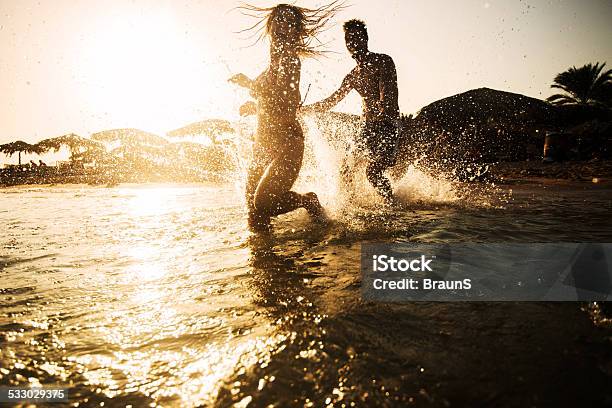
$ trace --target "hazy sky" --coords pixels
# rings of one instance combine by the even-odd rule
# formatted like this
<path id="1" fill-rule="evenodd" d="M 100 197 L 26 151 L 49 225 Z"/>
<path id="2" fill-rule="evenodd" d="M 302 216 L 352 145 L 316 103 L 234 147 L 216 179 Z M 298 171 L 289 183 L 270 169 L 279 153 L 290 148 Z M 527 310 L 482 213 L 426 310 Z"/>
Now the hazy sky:
<path id="1" fill-rule="evenodd" d="M 194 121 L 215 117 L 235 118 L 237 106 L 249 96 L 226 82 L 231 73 L 241 72 L 254 77 L 266 66 L 267 44 L 259 43 L 249 47 L 250 41 L 235 32 L 252 24 L 254 20 L 231 9 L 239 3 L 232 1 L 123 0 L 89 1 L 65 0 L 0 0 L 0 143 L 18 139 L 31 142 L 72 132 L 86 136 L 95 131 L 119 127 L 134 127 L 161 133 Z M 354 64 L 344 47 L 341 21 L 355 17 L 363 19 L 368 23 L 371 50 L 390 54 L 396 61 L 399 78 L 401 111 L 411 113 L 437 99 L 474 88 L 484 86 L 544 98 L 552 93 L 549 86 L 555 74 L 571 66 L 598 61 L 612 63 L 612 1 L 514 1 L 508 0 L 416 1 L 378 1 L 352 0 L 349 8 L 337 16 L 337 24 L 321 37 L 336 54 L 303 63 L 302 94 L 311 83 L 307 103 L 331 93 Z M 353 93 L 337 109 L 352 112 L 360 112 L 360 99 Z M 297 5 L 314 6 L 322 2 L 298 1 Z M 275 3 L 252 1 L 257 5 L 267 6 Z"/>

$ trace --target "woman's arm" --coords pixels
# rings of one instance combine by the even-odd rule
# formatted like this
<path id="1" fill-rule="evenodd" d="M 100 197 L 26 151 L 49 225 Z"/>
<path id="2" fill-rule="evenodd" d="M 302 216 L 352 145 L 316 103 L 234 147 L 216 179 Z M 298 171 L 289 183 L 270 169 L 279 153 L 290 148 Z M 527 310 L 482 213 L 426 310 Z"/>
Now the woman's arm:
<path id="1" fill-rule="evenodd" d="M 252 101 L 248 101 L 242 105 L 239 109 L 239 112 L 240 116 L 246 116 L 253 115 L 257 114 L 257 104 Z"/>
<path id="2" fill-rule="evenodd" d="M 257 97 L 258 90 L 261 86 L 261 79 L 265 73 L 264 71 L 257 79 L 253 80 L 249 78 L 245 75 L 241 73 L 235 75 L 228 79 L 229 82 L 233 83 L 245 88 L 249 89 L 252 96 Z M 248 101 L 242 105 L 239 109 L 239 114 L 242 116 L 246 116 L 253 115 L 257 113 L 257 104 L 252 101 Z"/>
<path id="3" fill-rule="evenodd" d="M 254 81 L 246 76 L 245 74 L 240 73 L 235 75 L 228 79 L 228 81 L 242 87 L 252 90 L 255 81 Z"/>

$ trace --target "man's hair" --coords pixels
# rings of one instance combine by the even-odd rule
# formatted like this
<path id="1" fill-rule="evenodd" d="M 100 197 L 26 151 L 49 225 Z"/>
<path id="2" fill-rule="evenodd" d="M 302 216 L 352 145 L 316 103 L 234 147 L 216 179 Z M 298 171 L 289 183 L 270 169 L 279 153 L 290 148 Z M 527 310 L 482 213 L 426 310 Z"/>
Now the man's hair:
<path id="1" fill-rule="evenodd" d="M 368 36 L 366 25 L 362 20 L 356 19 L 352 19 L 347 21 L 343 24 L 344 31 L 347 32 L 358 32 L 362 33 L 365 37 L 367 40 Z"/>

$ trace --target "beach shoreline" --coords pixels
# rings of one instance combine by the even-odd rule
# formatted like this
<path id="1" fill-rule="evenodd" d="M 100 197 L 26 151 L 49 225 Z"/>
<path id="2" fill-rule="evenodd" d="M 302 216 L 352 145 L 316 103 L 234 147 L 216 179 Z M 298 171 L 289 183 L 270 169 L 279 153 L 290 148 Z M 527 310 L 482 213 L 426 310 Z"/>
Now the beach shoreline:
<path id="1" fill-rule="evenodd" d="M 592 183 L 607 183 L 612 182 L 612 160 L 592 160 L 590 161 L 572 161 L 548 163 L 537 161 L 500 162 L 480 165 L 489 169 L 483 176 L 473 182 L 493 182 L 505 184 L 513 184 L 557 180 L 574 181 Z M 87 174 L 72 174 L 68 175 L 27 173 L 19 176 L 0 175 L 0 188 L 24 185 L 49 185 L 68 184 L 113 185 L 128 183 L 196 183 L 223 182 L 224 176 L 211 174 L 174 177 L 167 174 L 99 174 L 95 173 Z"/>
<path id="2" fill-rule="evenodd" d="M 493 179 L 505 182 L 512 183 L 530 179 L 565 180 L 579 181 L 595 183 L 608 182 L 612 180 L 612 161 L 606 160 L 594 160 L 590 161 L 573 161 L 546 163 L 539 161 L 503 162 L 495 163 L 488 166 Z"/>

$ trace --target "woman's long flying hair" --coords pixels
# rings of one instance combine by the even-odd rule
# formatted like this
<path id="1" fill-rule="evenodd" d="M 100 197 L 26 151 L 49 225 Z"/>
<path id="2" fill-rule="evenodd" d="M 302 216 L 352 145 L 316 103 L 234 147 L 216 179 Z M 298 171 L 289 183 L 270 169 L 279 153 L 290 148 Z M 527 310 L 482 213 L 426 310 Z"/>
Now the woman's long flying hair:
<path id="1" fill-rule="evenodd" d="M 280 19 L 285 19 L 289 14 L 294 21 L 288 22 L 295 30 L 297 34 L 297 41 L 295 47 L 300 56 L 320 56 L 324 51 L 320 48 L 325 45 L 318 40 L 317 35 L 326 30 L 329 22 L 335 15 L 338 12 L 346 7 L 343 1 L 338 0 L 315 9 L 296 6 L 291 4 L 279 4 L 275 6 L 266 8 L 245 4 L 237 7 L 245 15 L 256 18 L 258 21 L 252 26 L 240 31 L 241 32 L 252 32 L 251 38 L 256 37 L 256 43 L 268 35 L 273 41 L 274 31 L 273 33 L 274 24 Z"/>

